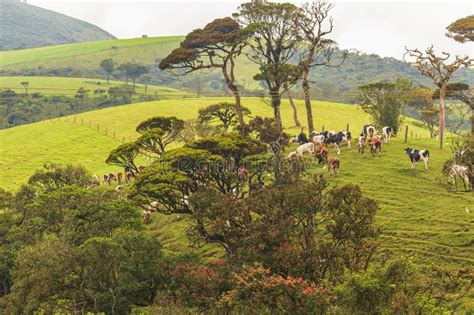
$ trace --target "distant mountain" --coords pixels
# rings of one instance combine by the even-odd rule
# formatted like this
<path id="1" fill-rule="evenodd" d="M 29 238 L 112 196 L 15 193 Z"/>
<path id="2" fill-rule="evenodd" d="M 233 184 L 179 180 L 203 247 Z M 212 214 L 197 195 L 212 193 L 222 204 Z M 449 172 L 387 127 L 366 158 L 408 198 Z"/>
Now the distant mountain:
<path id="1" fill-rule="evenodd" d="M 52 11 L 24 3 L 17 0 L 0 0 L 0 50 L 5 50 L 20 49 L 61 44 L 93 41 L 111 39 L 116 39 L 113 35 L 92 24 Z"/>

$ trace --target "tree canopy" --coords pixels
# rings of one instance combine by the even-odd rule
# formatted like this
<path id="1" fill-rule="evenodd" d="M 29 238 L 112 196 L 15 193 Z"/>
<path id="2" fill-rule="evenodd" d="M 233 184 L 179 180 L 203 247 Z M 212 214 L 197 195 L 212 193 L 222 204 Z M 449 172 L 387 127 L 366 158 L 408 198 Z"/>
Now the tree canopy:
<path id="1" fill-rule="evenodd" d="M 446 36 L 452 38 L 458 42 L 465 43 L 474 41 L 474 14 L 466 17 L 458 19 L 447 27 L 447 31 Z"/>

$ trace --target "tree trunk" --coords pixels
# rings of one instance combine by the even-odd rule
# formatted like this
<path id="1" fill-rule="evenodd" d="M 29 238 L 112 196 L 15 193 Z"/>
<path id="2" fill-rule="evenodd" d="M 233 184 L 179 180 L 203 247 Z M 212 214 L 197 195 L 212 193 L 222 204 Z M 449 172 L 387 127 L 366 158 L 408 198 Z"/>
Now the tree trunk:
<path id="1" fill-rule="evenodd" d="M 281 102 L 281 98 L 278 91 L 271 91 L 271 102 L 274 112 L 274 117 L 277 127 L 280 130 L 278 131 L 282 131 L 283 129 L 281 117 L 280 108 Z"/>
<path id="2" fill-rule="evenodd" d="M 241 131 L 242 134 L 245 134 L 245 123 L 241 107 L 241 99 L 239 90 L 235 87 L 230 88 L 232 91 L 235 99 L 235 103 L 236 111 L 238 116 L 239 124 Z"/>
<path id="3" fill-rule="evenodd" d="M 310 133 L 315 130 L 314 127 L 311 99 L 309 88 L 308 76 L 308 72 L 303 75 L 302 83 L 302 87 L 304 92 L 304 98 L 307 116 L 308 126 L 308 132 Z"/>
<path id="4" fill-rule="evenodd" d="M 293 116 L 294 122 L 296 127 L 300 127 L 301 125 L 298 119 L 297 110 L 297 109 L 294 103 L 291 93 L 291 92 L 288 88 L 287 92 L 289 101 L 293 111 Z"/>
<path id="5" fill-rule="evenodd" d="M 443 84 L 440 89 L 439 108 L 439 128 L 440 146 L 441 150 L 443 147 L 444 136 L 445 126 L 445 102 L 446 88 L 446 84 Z"/>
<path id="6" fill-rule="evenodd" d="M 474 142 L 474 107 L 472 104 L 471 106 L 471 138 L 469 141 L 471 142 L 469 142 L 471 146 L 470 149 L 473 150 L 472 146 Z M 471 175 L 471 188 L 473 195 L 474 193 L 474 176 Z"/>

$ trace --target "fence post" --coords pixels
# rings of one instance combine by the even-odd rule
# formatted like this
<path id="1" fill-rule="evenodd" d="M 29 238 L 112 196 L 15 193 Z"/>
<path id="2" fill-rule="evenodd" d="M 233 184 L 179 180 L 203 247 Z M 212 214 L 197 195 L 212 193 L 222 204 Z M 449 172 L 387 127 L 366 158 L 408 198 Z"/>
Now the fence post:
<path id="1" fill-rule="evenodd" d="M 408 135 L 408 124 L 405 128 L 405 136 L 404 143 L 407 143 Z"/>
<path id="2" fill-rule="evenodd" d="M 117 137 L 116 136 L 115 131 L 113 131 L 113 138 Z"/>
<path id="3" fill-rule="evenodd" d="M 346 131 L 349 131 L 349 123 L 347 123 Z"/>
<path id="4" fill-rule="evenodd" d="M 322 131 L 326 130 L 325 129 L 324 124 L 322 127 Z"/>
<path id="5" fill-rule="evenodd" d="M 123 137 L 122 143 L 125 143 L 125 137 Z"/>
<path id="6" fill-rule="evenodd" d="M 410 138 L 413 138 L 413 130 L 411 130 L 410 134 Z"/>

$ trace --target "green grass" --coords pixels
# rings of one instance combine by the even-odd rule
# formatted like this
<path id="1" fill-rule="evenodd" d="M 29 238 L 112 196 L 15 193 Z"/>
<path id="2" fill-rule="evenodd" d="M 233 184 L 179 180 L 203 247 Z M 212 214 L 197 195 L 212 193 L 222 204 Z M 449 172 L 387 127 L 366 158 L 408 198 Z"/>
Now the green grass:
<path id="1" fill-rule="evenodd" d="M 99 68 L 100 61 L 111 57 L 116 63 L 136 62 L 150 66 L 155 63 L 157 58 L 165 58 L 173 49 L 177 48 L 184 37 L 182 36 L 170 36 L 168 37 L 158 37 L 110 40 L 93 42 L 41 47 L 22 50 L 4 51 L 0 51 L 0 69 L 5 70 L 33 70 L 38 68 L 45 69 L 58 69 L 71 67 L 76 70 L 95 71 Z M 236 76 L 238 77 L 240 84 L 253 88 L 258 88 L 258 83 L 251 79 L 257 70 L 256 66 L 245 58 L 240 58 L 240 66 L 236 70 Z"/>
<path id="2" fill-rule="evenodd" d="M 22 50 L 6 51 L 0 52 L 0 68 L 7 69 L 32 69 L 41 66 L 44 68 L 58 68 L 59 64 L 65 67 L 72 65 L 79 68 L 97 68 L 101 60 L 111 57 L 117 62 L 122 62 L 130 60 L 134 56 L 138 56 L 143 61 L 153 62 L 157 49 L 169 51 L 176 46 L 182 38 L 181 36 L 174 36 L 170 37 L 159 37 L 112 40 L 42 47 Z M 111 48 L 116 46 L 116 50 Z"/>
<path id="3" fill-rule="evenodd" d="M 330 179 L 331 184 L 358 184 L 371 197 L 379 201 L 381 209 L 378 214 L 377 223 L 385 230 L 380 238 L 380 253 L 390 252 L 398 256 L 409 256 L 418 264 L 435 264 L 457 266 L 468 266 L 474 263 L 472 215 L 465 212 L 466 207 L 473 209 L 474 199 L 470 193 L 448 193 L 438 182 L 442 164 L 450 155 L 450 149 L 439 150 L 437 142 L 428 138 L 428 131 L 412 125 L 412 120 L 407 120 L 410 130 L 424 138 L 410 139 L 408 145 L 420 148 L 428 148 L 431 152 L 430 169 L 426 172 L 421 165 L 411 171 L 408 159 L 402 149 L 406 146 L 400 136 L 392 140 L 392 144 L 384 146 L 383 158 L 372 158 L 369 154 L 359 155 L 355 149 L 344 148 L 340 156 L 342 165 L 340 175 Z M 175 116 L 185 119 L 195 118 L 199 108 L 224 99 L 198 99 L 166 100 L 104 109 L 58 120 L 47 121 L 0 131 L 0 186 L 12 191 L 26 181 L 29 176 L 45 162 L 82 164 L 92 172 L 99 174 L 117 170 L 103 163 L 109 151 L 122 143 L 136 138 L 135 128 L 138 123 L 152 116 Z M 323 102 L 316 102 L 314 111 L 317 130 L 324 124 L 327 129 L 344 129 L 348 122 L 353 133 L 359 133 L 362 125 L 370 121 L 369 117 L 356 106 Z M 186 220 L 174 216 L 156 217 L 150 228 L 151 233 L 160 237 L 170 252 L 189 250 L 183 231 L 187 225 Z M 272 109 L 256 98 L 243 98 L 243 104 L 252 110 L 252 115 L 272 116 Z M 281 109 L 285 127 L 294 135 L 299 131 L 293 126 L 290 106 L 284 101 Z M 204 257 L 219 255 L 218 249 L 209 246 L 199 251 Z M 303 101 L 296 101 L 301 122 L 305 122 Z M 309 174 L 327 171 L 318 166 L 309 170 Z"/>
<path id="4" fill-rule="evenodd" d="M 110 87 L 122 85 L 123 82 L 110 80 L 109 85 L 106 80 L 95 79 L 91 78 L 77 78 L 55 77 L 20 76 L 19 76 L 10 76 L 6 77 L 0 77 L 0 89 L 12 89 L 19 93 L 24 93 L 24 89 L 20 82 L 29 82 L 28 89 L 29 93 L 33 93 L 38 92 L 45 95 L 59 95 L 74 96 L 76 92 L 79 88 L 83 87 L 89 90 L 89 94 L 93 95 L 94 90 L 102 89 L 107 91 Z M 149 85 L 147 89 L 147 94 L 174 98 L 186 96 L 188 94 L 180 90 L 161 86 Z M 144 94 L 145 87 L 141 84 L 136 84 L 136 90 L 137 94 Z"/>

